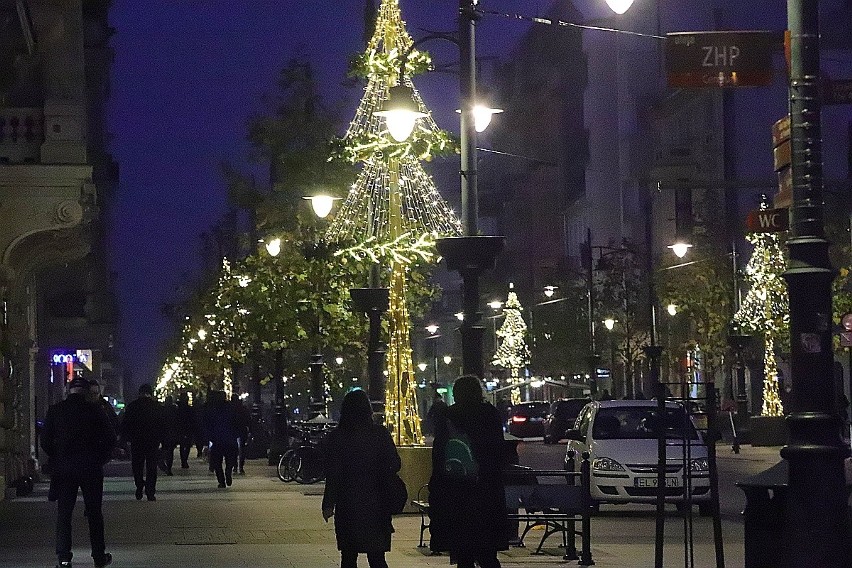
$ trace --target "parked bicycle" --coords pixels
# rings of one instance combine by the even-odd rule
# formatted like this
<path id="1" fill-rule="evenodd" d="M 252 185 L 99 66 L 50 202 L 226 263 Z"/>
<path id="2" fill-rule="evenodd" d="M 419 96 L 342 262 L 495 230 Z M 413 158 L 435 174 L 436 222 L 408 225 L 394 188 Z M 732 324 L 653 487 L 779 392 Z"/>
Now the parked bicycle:
<path id="1" fill-rule="evenodd" d="M 322 452 L 320 448 L 320 442 L 328 428 L 323 426 L 319 428 L 303 425 L 294 427 L 299 439 L 298 443 L 289 449 L 281 456 L 277 469 L 277 475 L 283 482 L 295 481 L 301 484 L 311 484 L 323 480 L 325 476 Z"/>

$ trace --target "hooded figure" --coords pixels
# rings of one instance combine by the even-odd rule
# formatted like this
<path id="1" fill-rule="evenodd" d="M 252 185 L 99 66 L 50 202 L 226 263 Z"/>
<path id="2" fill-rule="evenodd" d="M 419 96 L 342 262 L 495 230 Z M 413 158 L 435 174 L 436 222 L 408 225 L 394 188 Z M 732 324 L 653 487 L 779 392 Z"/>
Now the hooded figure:
<path id="1" fill-rule="evenodd" d="M 329 433 L 324 445 L 326 480 L 322 509 L 326 522 L 333 514 L 338 548 L 341 552 L 341 568 L 355 568 L 358 553 L 366 553 L 370 568 L 388 568 L 383 555 L 391 549 L 392 517 L 384 497 L 383 489 L 387 480 L 401 468 L 401 462 L 390 434 L 385 427 L 373 423 L 371 406 L 366 393 L 361 390 L 353 390 L 346 395 L 342 403 L 339 425 Z"/>
<path id="2" fill-rule="evenodd" d="M 429 486 L 431 549 L 435 552 L 449 552 L 460 568 L 473 568 L 476 561 L 481 568 L 499 568 L 496 551 L 508 549 L 507 529 L 508 525 L 502 472 L 505 458 L 503 431 L 499 411 L 491 404 L 483 400 L 481 383 L 475 375 L 464 375 L 456 380 L 453 386 L 454 403 L 437 419 L 432 455 L 433 468 Z M 471 464 L 465 464 L 460 450 L 468 447 L 472 456 Z"/>

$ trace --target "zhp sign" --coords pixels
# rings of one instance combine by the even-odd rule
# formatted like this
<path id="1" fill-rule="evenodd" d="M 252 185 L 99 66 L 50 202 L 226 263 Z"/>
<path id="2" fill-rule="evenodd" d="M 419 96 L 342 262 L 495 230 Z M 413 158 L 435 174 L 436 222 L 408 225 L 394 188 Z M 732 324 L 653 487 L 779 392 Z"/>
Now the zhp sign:
<path id="1" fill-rule="evenodd" d="M 780 46 L 783 42 L 777 33 L 765 31 L 724 31 L 720 32 L 679 32 L 666 34 L 665 62 L 669 87 L 682 88 L 765 86 L 772 82 L 772 52 L 776 45 Z"/>
<path id="2" fill-rule="evenodd" d="M 755 210 L 750 212 L 746 220 L 746 224 L 748 232 L 780 232 L 788 229 L 789 221 L 789 213 L 787 208 L 775 208 L 777 209 Z"/>

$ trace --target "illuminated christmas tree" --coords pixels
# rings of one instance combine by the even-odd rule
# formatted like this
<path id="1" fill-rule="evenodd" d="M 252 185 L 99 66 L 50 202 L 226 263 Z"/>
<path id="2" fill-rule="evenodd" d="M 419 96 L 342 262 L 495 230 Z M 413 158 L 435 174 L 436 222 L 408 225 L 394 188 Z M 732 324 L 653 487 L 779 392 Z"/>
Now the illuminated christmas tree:
<path id="1" fill-rule="evenodd" d="M 787 288 L 782 275 L 786 268 L 786 264 L 778 233 L 751 233 L 745 238 L 755 246 L 752 255 L 745 269 L 747 279 L 751 286 L 734 318 L 746 331 L 754 335 L 764 337 L 764 375 L 762 416 L 783 416 L 783 409 L 780 397 L 778 379 L 778 368 L 774 353 L 775 347 L 789 328 L 789 306 Z M 769 206 L 765 202 L 761 204 L 761 211 Z"/>
<path id="2" fill-rule="evenodd" d="M 510 384 L 515 385 L 521 382 L 520 371 L 530 362 L 530 352 L 525 340 L 527 326 L 521 314 L 522 308 L 515 292 L 510 291 L 504 307 L 505 319 L 500 329 L 496 332 L 499 339 L 501 340 L 492 360 L 492 365 L 510 370 Z M 512 404 L 521 403 L 520 388 L 516 386 L 511 389 L 511 398 Z"/>
<path id="3" fill-rule="evenodd" d="M 345 136 L 339 142 L 338 155 L 354 163 L 363 163 L 363 168 L 326 233 L 331 241 L 356 241 L 356 245 L 342 252 L 391 264 L 389 320 L 390 341 L 387 358 L 386 423 L 398 444 L 419 444 L 423 441 L 417 409 L 416 393 L 409 332 L 411 325 L 405 297 L 406 275 L 411 263 L 429 260 L 434 256 L 430 250 L 436 237 L 461 235 L 461 224 L 439 193 L 431 177 L 423 169 L 420 161 L 453 149 L 451 137 L 437 127 L 410 78 L 428 69 L 432 62 L 426 53 L 411 49 L 414 42 L 406 31 L 397 0 L 383 0 L 379 9 L 374 33 L 365 52 L 355 62 L 355 72 L 367 78 L 365 93 Z M 424 117 L 418 120 L 411 136 L 401 143 L 389 135 L 384 120 L 376 115 L 389 95 L 389 88 L 400 83 L 411 88 L 414 100 Z M 400 77 L 400 66 L 404 55 L 406 60 L 404 77 Z"/>

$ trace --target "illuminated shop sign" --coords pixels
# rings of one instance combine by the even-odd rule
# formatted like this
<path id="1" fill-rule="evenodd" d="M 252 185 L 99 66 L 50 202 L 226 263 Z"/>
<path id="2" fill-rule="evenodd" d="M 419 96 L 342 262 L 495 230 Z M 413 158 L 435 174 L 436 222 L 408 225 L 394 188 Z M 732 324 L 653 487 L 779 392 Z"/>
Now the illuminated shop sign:
<path id="1" fill-rule="evenodd" d="M 52 364 L 58 364 L 79 363 L 85 366 L 87 369 L 92 370 L 92 350 L 88 349 L 81 349 L 73 351 L 58 351 L 52 352 L 51 358 Z"/>

